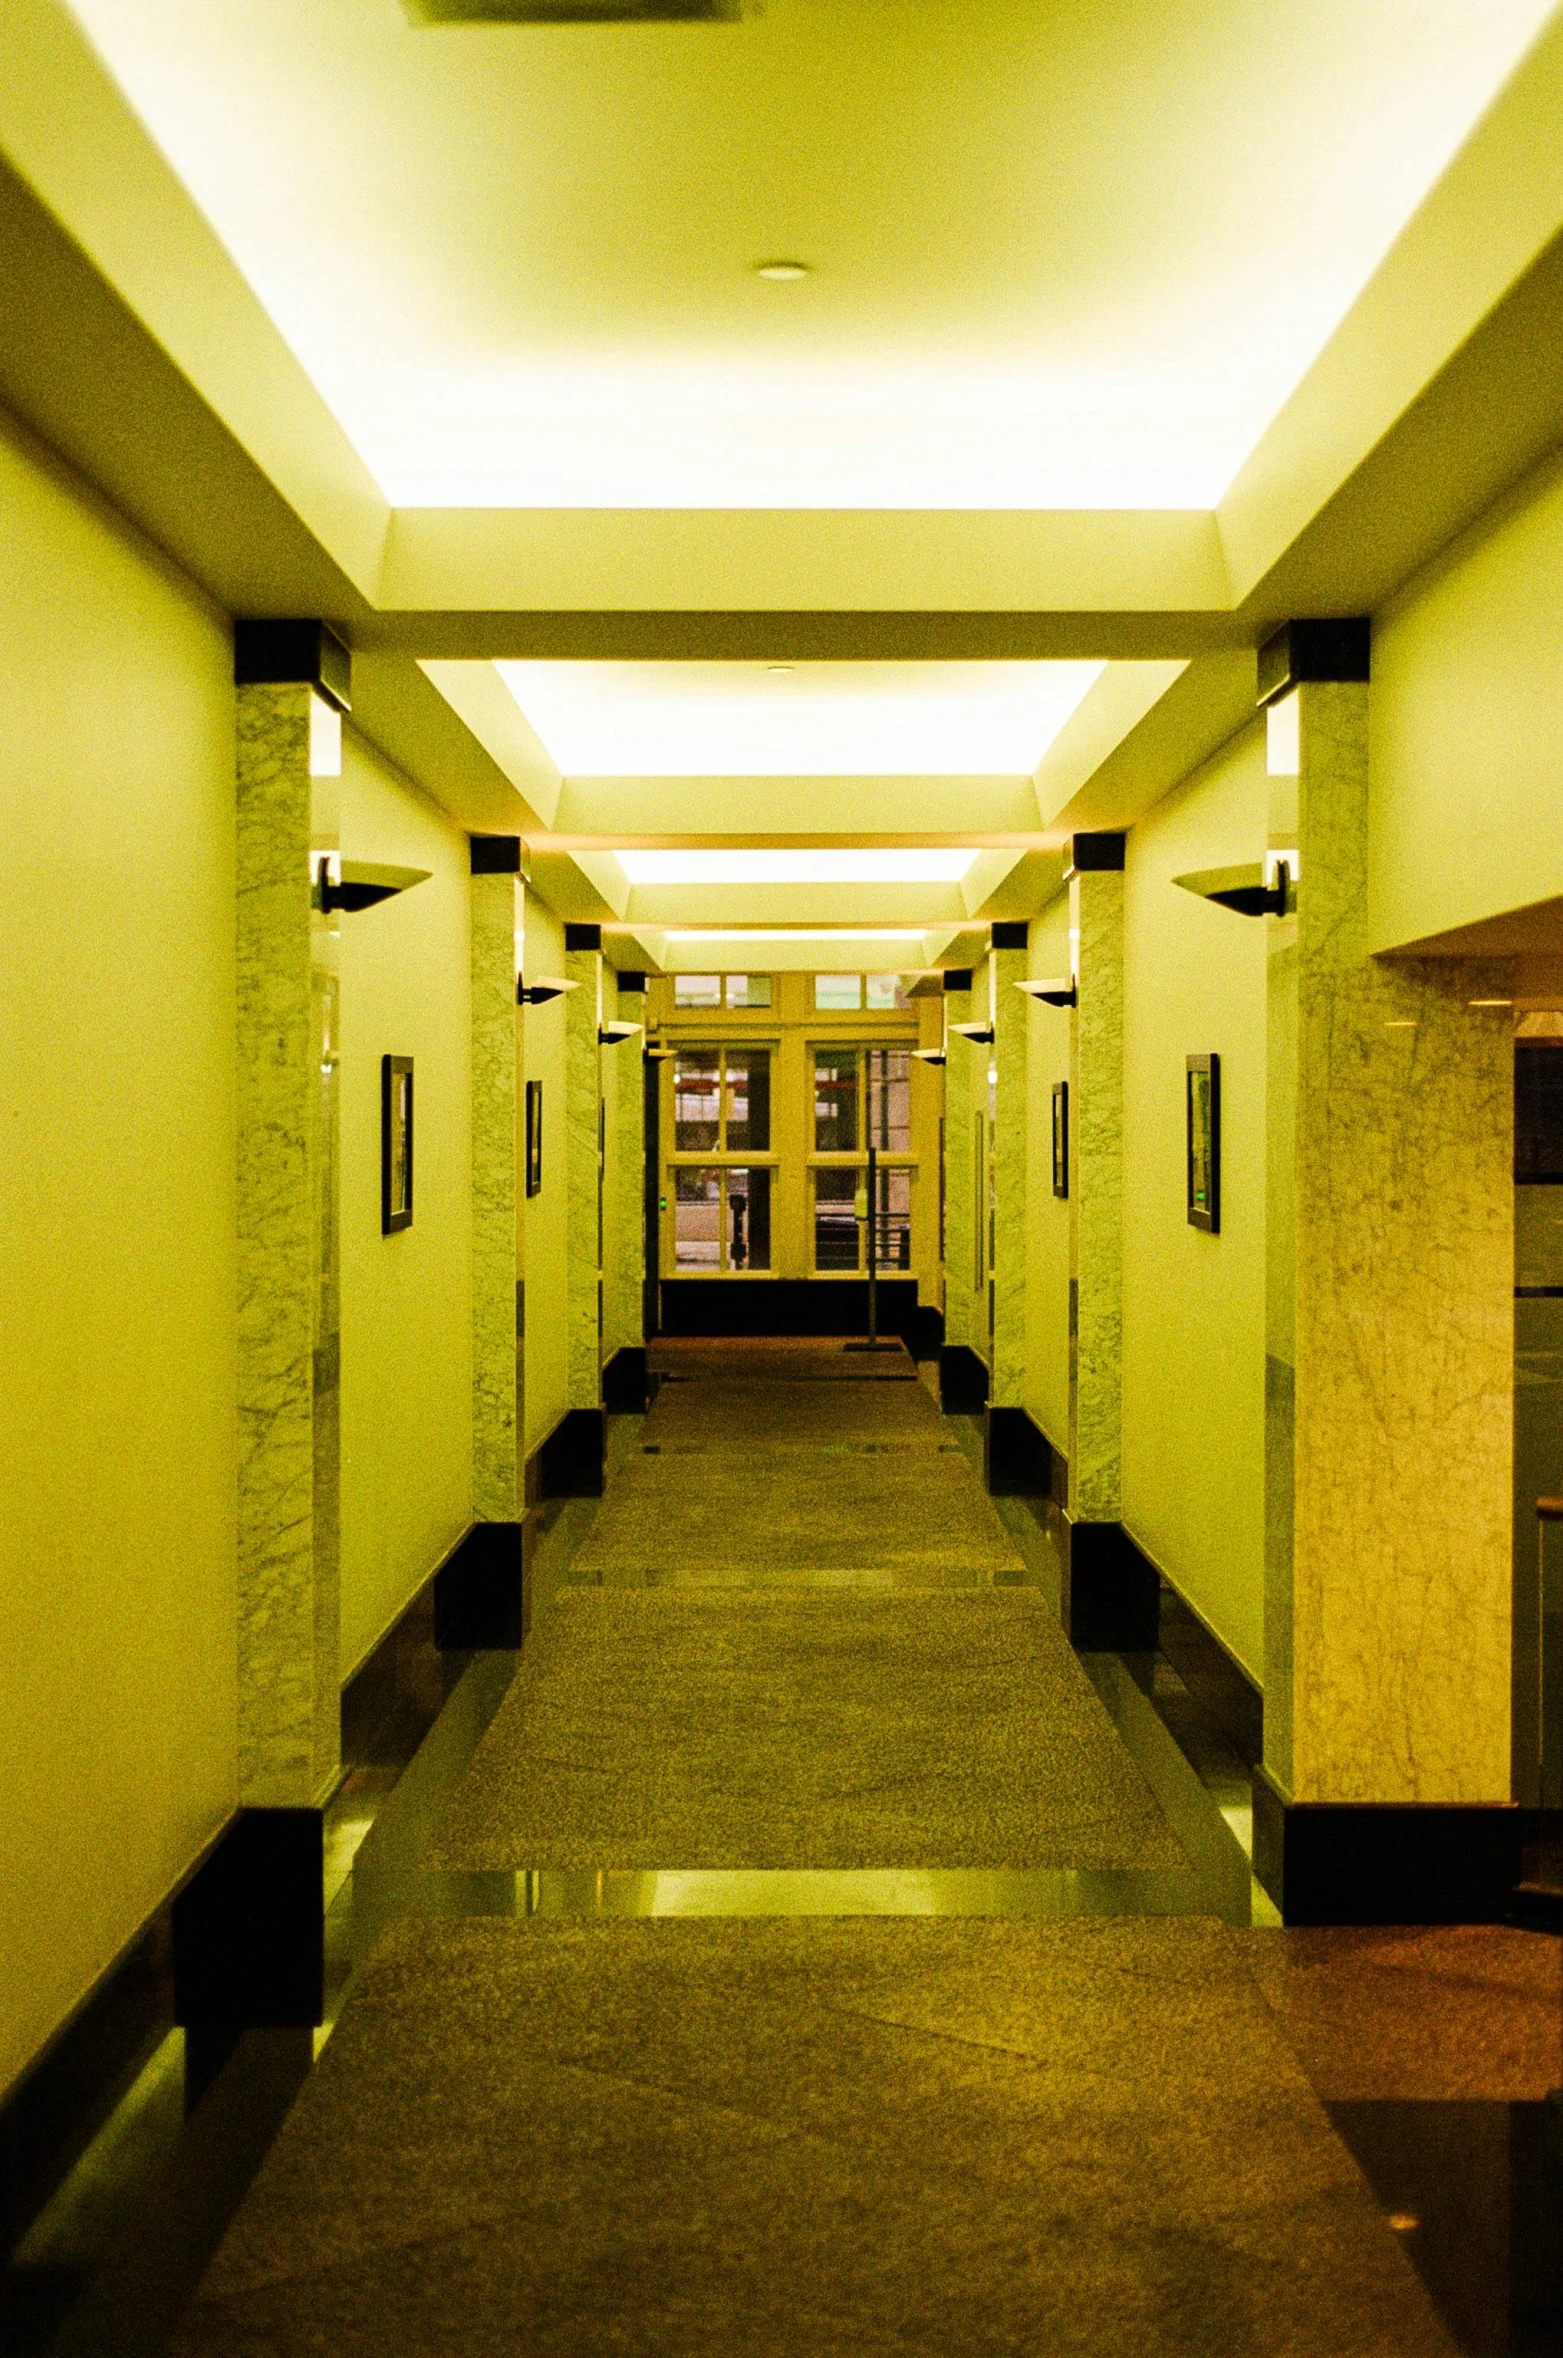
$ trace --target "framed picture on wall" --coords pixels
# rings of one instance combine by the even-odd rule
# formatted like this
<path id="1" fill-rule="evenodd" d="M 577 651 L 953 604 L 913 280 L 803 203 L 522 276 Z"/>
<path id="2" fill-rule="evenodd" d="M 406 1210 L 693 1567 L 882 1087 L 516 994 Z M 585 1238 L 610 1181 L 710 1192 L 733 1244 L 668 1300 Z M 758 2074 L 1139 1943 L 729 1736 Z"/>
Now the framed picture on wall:
<path id="1" fill-rule="evenodd" d="M 413 1216 L 413 1059 L 387 1055 L 382 1057 L 382 1233 L 390 1234 L 410 1227 Z"/>
<path id="2" fill-rule="evenodd" d="M 525 1089 L 525 1193 L 528 1198 L 537 1196 L 542 1190 L 542 1081 L 528 1080 Z"/>
<path id="3" fill-rule="evenodd" d="M 1052 1192 L 1056 1198 L 1067 1199 L 1069 1192 L 1068 1165 L 1069 1150 L 1068 1113 L 1069 1088 L 1066 1080 L 1053 1083 L 1051 1104 L 1052 1116 Z"/>
<path id="4" fill-rule="evenodd" d="M 1209 1233 L 1218 1233 L 1220 1224 L 1220 1060 L 1218 1054 L 1190 1055 L 1186 1060 L 1186 1154 L 1187 1216 L 1189 1223 Z"/>

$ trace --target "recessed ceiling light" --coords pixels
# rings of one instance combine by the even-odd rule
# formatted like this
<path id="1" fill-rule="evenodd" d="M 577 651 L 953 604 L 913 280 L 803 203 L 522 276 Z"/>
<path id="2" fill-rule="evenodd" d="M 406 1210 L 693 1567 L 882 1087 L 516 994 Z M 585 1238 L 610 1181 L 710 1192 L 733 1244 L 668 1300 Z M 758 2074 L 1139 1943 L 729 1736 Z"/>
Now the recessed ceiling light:
<path id="1" fill-rule="evenodd" d="M 796 667 L 788 663 L 774 663 L 767 666 L 768 672 L 774 676 L 792 676 Z"/>
<path id="2" fill-rule="evenodd" d="M 760 262 L 754 265 L 755 273 L 765 280 L 779 282 L 800 280 L 811 274 L 812 266 L 800 260 L 778 258 Z"/>

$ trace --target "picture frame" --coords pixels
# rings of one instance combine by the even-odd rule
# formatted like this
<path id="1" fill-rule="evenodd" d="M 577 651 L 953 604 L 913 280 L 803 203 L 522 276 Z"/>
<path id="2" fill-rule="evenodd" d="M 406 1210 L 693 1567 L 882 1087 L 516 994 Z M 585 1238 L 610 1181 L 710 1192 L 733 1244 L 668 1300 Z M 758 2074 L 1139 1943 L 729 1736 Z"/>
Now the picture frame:
<path id="1" fill-rule="evenodd" d="M 1069 1194 L 1069 1083 L 1065 1080 L 1053 1083 L 1051 1097 L 1052 1192 L 1055 1198 L 1067 1199 Z"/>
<path id="2" fill-rule="evenodd" d="M 542 1129 L 543 1083 L 539 1080 L 527 1080 L 525 1087 L 525 1196 L 532 1199 L 541 1193 L 543 1184 Z"/>
<path id="3" fill-rule="evenodd" d="M 1186 1137 L 1186 1206 L 1188 1223 L 1209 1234 L 1219 1234 L 1221 1211 L 1221 1115 L 1219 1054 L 1188 1055 L 1185 1080 Z"/>
<path id="4" fill-rule="evenodd" d="M 387 1235 L 407 1229 L 413 1221 L 414 1065 L 410 1057 L 382 1056 L 381 1118 L 381 1232 Z"/>

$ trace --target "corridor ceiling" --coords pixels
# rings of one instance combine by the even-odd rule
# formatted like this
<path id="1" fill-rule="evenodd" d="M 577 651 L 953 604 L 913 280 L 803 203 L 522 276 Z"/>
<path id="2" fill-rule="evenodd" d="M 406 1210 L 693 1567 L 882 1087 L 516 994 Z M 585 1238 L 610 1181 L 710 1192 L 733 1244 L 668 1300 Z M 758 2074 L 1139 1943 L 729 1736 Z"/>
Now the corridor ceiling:
<path id="1" fill-rule="evenodd" d="M 236 614 L 321 613 L 355 649 L 355 721 L 465 825 L 526 835 L 538 884 L 561 911 L 618 925 L 952 926 L 1038 907 L 1073 829 L 1126 824 L 1253 711 L 1252 648 L 1286 614 L 1367 612 L 1563 434 L 1563 13 L 1548 0 L 801 0 L 773 0 L 738 24 L 416 27 L 396 0 L 8 0 L 0 15 L 0 396 Z M 787 876 L 630 871 L 618 854 L 783 853 Z M 869 876 L 845 852 L 967 853 L 964 866 Z"/>

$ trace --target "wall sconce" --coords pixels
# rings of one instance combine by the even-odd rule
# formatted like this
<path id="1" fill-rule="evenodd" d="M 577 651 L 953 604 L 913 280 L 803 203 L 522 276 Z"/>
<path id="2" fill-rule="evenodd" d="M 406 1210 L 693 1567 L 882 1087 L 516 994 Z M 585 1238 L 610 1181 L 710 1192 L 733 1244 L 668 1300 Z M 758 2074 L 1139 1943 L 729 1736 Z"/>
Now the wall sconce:
<path id="1" fill-rule="evenodd" d="M 1028 996 L 1055 1007 L 1074 1007 L 1077 1003 L 1077 985 L 1072 977 L 1065 977 L 1048 980 L 1025 980 L 1013 986 Z"/>
<path id="2" fill-rule="evenodd" d="M 943 1067 L 946 1063 L 946 1051 L 941 1049 L 919 1049 L 912 1051 L 914 1058 L 934 1067 Z"/>
<path id="3" fill-rule="evenodd" d="M 1295 908 L 1291 872 L 1286 861 L 1276 862 L 1272 883 L 1266 884 L 1264 865 L 1257 863 L 1183 875 L 1172 879 L 1176 886 L 1245 916 L 1285 915 Z"/>
<path id="4" fill-rule="evenodd" d="M 994 1026 L 978 1023 L 950 1024 L 949 1031 L 966 1039 L 974 1045 L 992 1043 L 995 1037 Z"/>
<path id="5" fill-rule="evenodd" d="M 541 1005 L 579 987 L 578 981 L 556 978 L 540 977 L 529 987 L 525 985 L 522 977 L 517 977 L 517 1003 L 523 1005 Z"/>
<path id="6" fill-rule="evenodd" d="M 616 1045 L 641 1034 L 645 1028 L 642 1024 L 625 1021 L 615 1021 L 599 1025 L 598 1036 L 600 1045 Z"/>
<path id="7" fill-rule="evenodd" d="M 431 871 L 341 860 L 332 873 L 332 855 L 322 855 L 315 877 L 314 897 L 316 905 L 325 913 L 338 910 L 354 914 L 395 896 L 429 877 Z"/>

